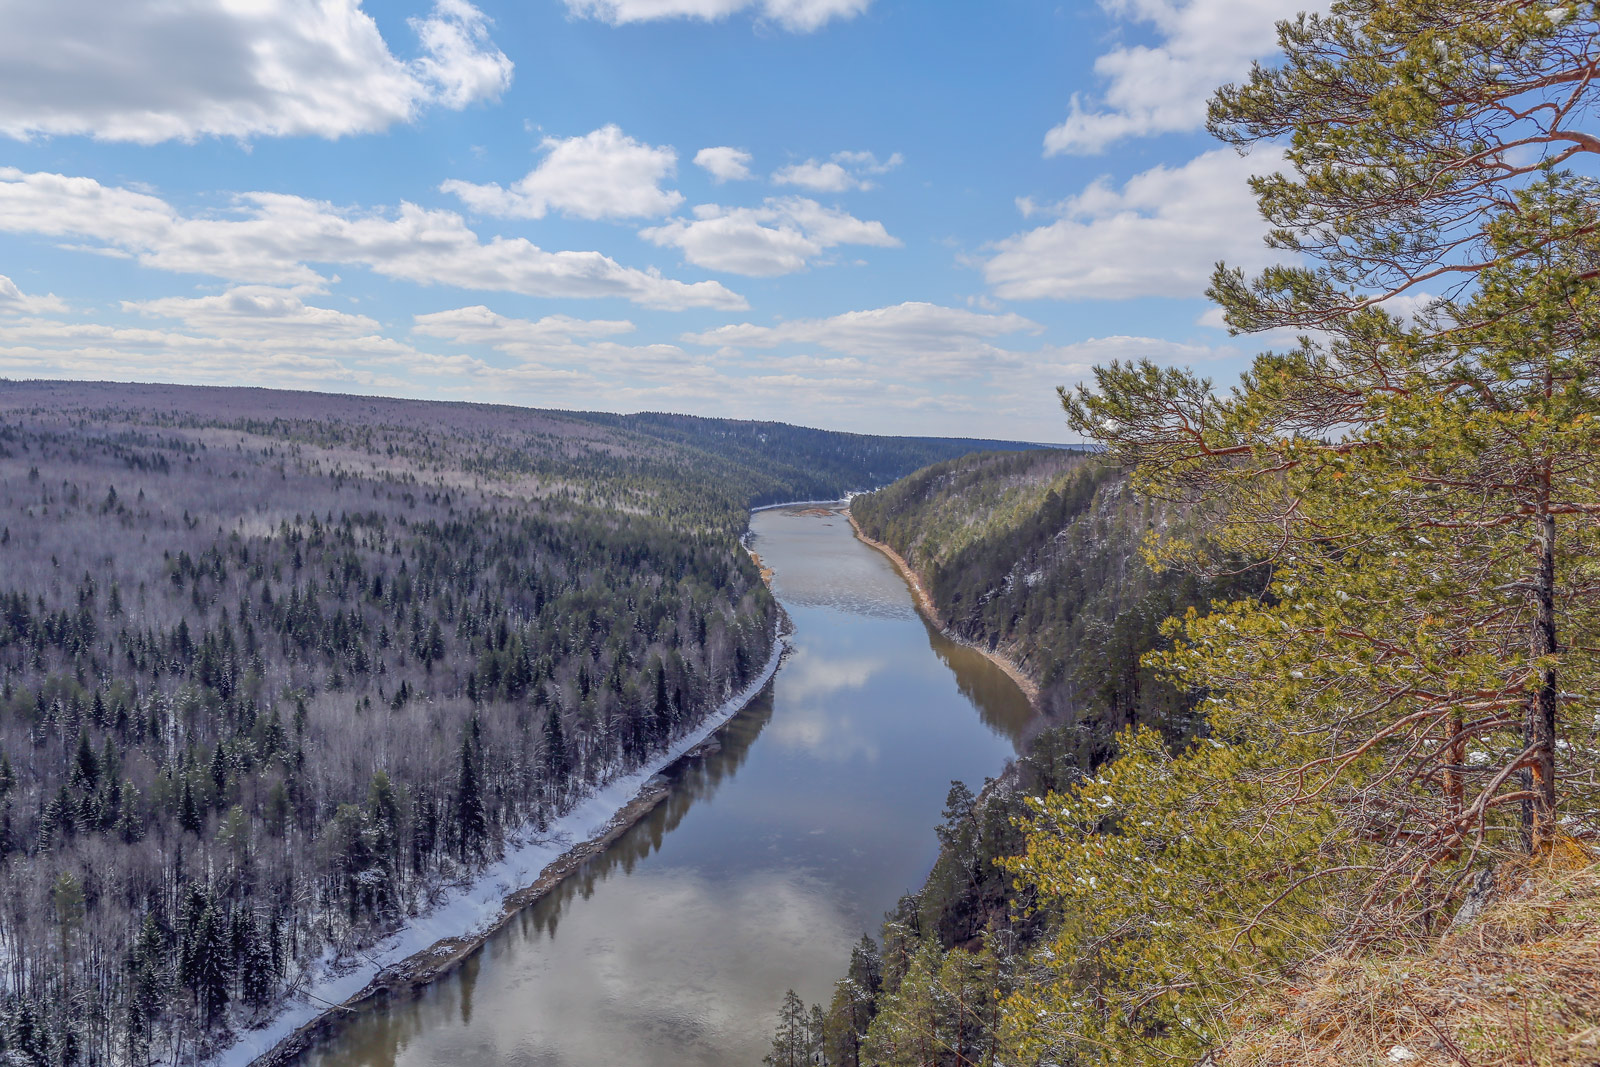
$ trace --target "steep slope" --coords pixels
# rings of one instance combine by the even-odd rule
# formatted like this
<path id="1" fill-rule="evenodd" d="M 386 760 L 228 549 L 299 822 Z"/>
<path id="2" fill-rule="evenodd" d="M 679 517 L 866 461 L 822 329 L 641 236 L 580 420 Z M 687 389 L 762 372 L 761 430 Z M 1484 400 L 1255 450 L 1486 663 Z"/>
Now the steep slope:
<path id="1" fill-rule="evenodd" d="M 934 464 L 882 490 L 852 499 L 851 512 L 865 534 L 890 546 L 910 563 L 933 601 L 941 624 L 959 638 L 1007 657 L 1039 684 L 1039 706 L 1053 722 L 1067 725 L 1076 759 L 1086 768 L 1105 756 L 1114 732 L 1132 724 L 1151 725 L 1176 740 L 1193 731 L 1193 702 L 1138 664 L 1140 655 L 1160 643 L 1159 623 L 1177 612 L 1253 588 L 1259 575 L 1212 582 L 1179 572 L 1154 573 L 1142 560 L 1141 549 L 1148 532 L 1182 529 L 1185 517 L 1169 507 L 1136 497 L 1118 472 L 1091 455 L 1077 451 L 1043 450 L 1026 452 L 980 453 Z"/>
<path id="2" fill-rule="evenodd" d="M 706 453 L 754 472 L 768 484 L 756 483 L 748 488 L 749 503 L 756 506 L 796 499 L 838 499 L 848 492 L 884 486 L 930 463 L 983 450 L 1023 450 L 1038 447 L 1019 442 L 967 439 L 875 436 L 807 428 L 784 423 L 705 418 L 652 412 L 624 416 L 578 413 L 573 416 L 596 424 L 620 427 L 649 438 Z"/>

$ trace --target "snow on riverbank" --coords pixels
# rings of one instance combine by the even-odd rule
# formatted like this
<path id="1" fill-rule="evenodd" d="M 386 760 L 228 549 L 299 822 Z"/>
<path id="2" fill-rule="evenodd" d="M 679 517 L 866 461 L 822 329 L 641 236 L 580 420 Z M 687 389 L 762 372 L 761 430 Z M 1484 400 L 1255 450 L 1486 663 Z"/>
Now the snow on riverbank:
<path id="1" fill-rule="evenodd" d="M 702 720 L 699 725 L 637 771 L 607 781 L 540 835 L 527 829 L 508 840 L 504 858 L 488 866 L 469 885 L 445 887 L 439 903 L 360 956 L 367 962 L 335 975 L 322 963 L 322 973 L 303 994 L 288 999 L 284 1010 L 265 1028 L 240 1032 L 236 1042 L 209 1060 L 210 1067 L 245 1067 L 306 1024 L 360 992 L 382 970 L 428 948 L 444 938 L 473 936 L 494 925 L 505 914 L 505 896 L 536 881 L 544 868 L 577 845 L 605 833 L 614 817 L 637 795 L 648 780 L 703 741 L 745 707 L 773 677 L 789 644 L 787 636 L 777 635 L 771 656 L 755 679 Z"/>
<path id="2" fill-rule="evenodd" d="M 869 491 L 862 490 L 853 490 L 847 492 L 841 497 L 824 500 L 810 500 L 782 502 L 755 507 L 751 509 L 752 513 L 792 507 L 835 505 L 842 503 L 848 504 L 853 497 Z"/>

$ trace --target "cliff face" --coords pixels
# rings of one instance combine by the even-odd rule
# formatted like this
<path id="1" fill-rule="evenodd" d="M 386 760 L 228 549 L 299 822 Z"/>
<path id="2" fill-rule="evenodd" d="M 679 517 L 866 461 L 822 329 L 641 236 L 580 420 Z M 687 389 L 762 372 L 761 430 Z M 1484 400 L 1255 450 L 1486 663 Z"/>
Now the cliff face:
<path id="1" fill-rule="evenodd" d="M 1140 548 L 1151 533 L 1184 532 L 1186 517 L 1175 507 L 1137 497 L 1118 470 L 1083 452 L 1050 450 L 1020 453 L 982 453 L 932 465 L 880 491 L 853 499 L 852 512 L 865 535 L 889 545 L 914 567 L 940 623 L 959 638 L 1009 657 L 1039 686 L 1038 704 L 1051 720 L 1071 726 L 1076 758 L 1086 767 L 1107 756 L 1114 732 L 1132 724 L 1152 725 L 1176 741 L 1190 736 L 1195 728 L 1193 701 L 1140 666 L 1140 655 L 1161 644 L 1160 621 L 1194 606 L 1242 594 L 1258 576 L 1215 582 L 1176 572 L 1154 573 L 1144 562 Z"/>

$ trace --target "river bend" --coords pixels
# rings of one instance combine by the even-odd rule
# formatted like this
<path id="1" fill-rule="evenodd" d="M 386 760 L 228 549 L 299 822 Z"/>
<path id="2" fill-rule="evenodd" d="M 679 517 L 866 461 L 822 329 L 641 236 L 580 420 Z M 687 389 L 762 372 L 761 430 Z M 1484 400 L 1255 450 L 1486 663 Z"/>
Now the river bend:
<path id="1" fill-rule="evenodd" d="M 1031 718 L 1026 698 L 1003 672 L 974 651 L 946 640 L 916 615 L 908 587 L 885 557 L 855 539 L 845 516 L 831 508 L 799 507 L 758 512 L 752 518 L 752 547 L 774 572 L 773 588 L 794 622 L 794 650 L 767 689 L 720 732 L 721 750 L 680 764 L 669 799 L 545 898 L 504 926 L 467 964 L 416 998 L 362 1010 L 303 1060 L 311 1067 L 534 1067 L 759 1067 L 782 994 L 791 986 L 809 1001 L 826 1000 L 854 941 L 877 926 L 901 894 L 920 886 L 938 852 L 934 829 L 952 778 L 978 788 L 985 776 L 998 774 Z"/>

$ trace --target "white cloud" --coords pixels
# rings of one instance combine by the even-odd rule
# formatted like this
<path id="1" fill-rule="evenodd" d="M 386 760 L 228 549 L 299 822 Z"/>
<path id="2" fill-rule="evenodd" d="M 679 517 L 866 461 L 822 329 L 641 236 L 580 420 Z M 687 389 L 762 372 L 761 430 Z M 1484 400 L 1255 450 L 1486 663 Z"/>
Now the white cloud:
<path id="1" fill-rule="evenodd" d="M 383 331 L 379 323 L 370 317 L 304 304 L 305 290 L 258 285 L 233 287 L 222 293 L 199 297 L 168 297 L 139 301 L 122 301 L 122 310 L 145 317 L 181 322 L 185 327 L 208 334 L 252 341 L 277 340 L 298 345 L 348 341 L 353 338 L 378 336 Z"/>
<path id="2" fill-rule="evenodd" d="M 983 264 L 984 275 L 998 296 L 1007 299 L 1116 299 L 1142 296 L 1193 297 L 1203 293 L 1216 260 L 1253 270 L 1274 260 L 1263 241 L 1266 230 L 1247 182 L 1249 175 L 1271 171 L 1279 165 L 1279 156 L 1265 152 L 1242 158 L 1230 148 L 1208 152 L 1178 167 L 1159 166 L 1136 175 L 1118 189 L 1102 179 L 1049 210 L 1061 217 L 1055 222 L 998 242 L 996 253 Z"/>
<path id="3" fill-rule="evenodd" d="M 586 219 L 662 216 L 672 211 L 684 200 L 680 192 L 661 189 L 660 182 L 676 173 L 676 151 L 668 146 L 653 147 L 628 137 L 614 123 L 585 135 L 565 139 L 547 138 L 542 142 L 547 154 L 537 167 L 507 189 L 497 184 L 476 184 L 450 179 L 441 184 L 441 191 L 454 194 L 475 211 L 496 216 L 539 219 L 551 210 Z"/>
<path id="4" fill-rule="evenodd" d="M 903 163 L 901 153 L 894 153 L 887 161 L 879 162 L 873 153 L 844 151 L 834 154 L 828 162 L 822 162 L 812 159 L 782 168 L 773 174 L 772 179 L 775 184 L 790 184 L 821 192 L 837 192 L 872 189 L 875 185 L 866 176 L 883 174 Z"/>
<path id="5" fill-rule="evenodd" d="M 306 305 L 297 291 L 252 285 L 198 298 L 174 297 L 123 303 L 124 310 L 149 319 L 173 322 L 178 326 L 128 327 L 98 322 L 78 323 L 40 317 L 0 322 L 0 369 L 78 378 L 117 378 L 143 380 L 321 386 L 403 387 L 403 381 L 373 366 L 416 357 L 412 347 L 383 336 L 379 324 L 367 317 Z"/>
<path id="6" fill-rule="evenodd" d="M 813 32 L 835 18 L 848 20 L 862 13 L 870 6 L 871 0 L 566 0 L 569 12 L 576 16 L 594 18 L 616 25 L 638 22 L 680 18 L 714 21 L 748 9 L 755 11 L 760 18 L 776 23 L 794 32 Z"/>
<path id="7" fill-rule="evenodd" d="M 657 227 L 643 229 L 640 234 L 657 245 L 680 247 L 689 262 L 710 269 L 752 276 L 776 276 L 801 270 L 831 247 L 847 244 L 896 248 L 901 242 L 889 235 L 880 222 L 862 220 L 840 210 L 827 208 L 808 198 L 769 198 L 757 208 L 725 208 L 718 205 L 698 205 L 694 210 L 695 220 L 673 219 Z"/>
<path id="8" fill-rule="evenodd" d="M 1197 129 L 1204 124 L 1207 102 L 1216 87 L 1247 75 L 1251 61 L 1276 52 L 1275 22 L 1307 9 L 1303 0 L 1101 0 L 1101 6 L 1112 16 L 1152 25 L 1160 38 L 1159 44 L 1121 46 L 1097 58 L 1094 69 L 1107 83 L 1103 97 L 1091 100 L 1074 93 L 1068 118 L 1045 135 L 1045 154 L 1096 154 L 1122 138 Z"/>
<path id="9" fill-rule="evenodd" d="M 547 316 L 535 321 L 504 317 L 482 305 L 414 316 L 414 332 L 428 336 L 445 339 L 460 344 L 485 345 L 513 354 L 523 355 L 544 354 L 569 347 L 580 339 L 592 339 L 634 332 L 634 324 L 625 320 L 584 320 L 562 315 Z"/>
<path id="10" fill-rule="evenodd" d="M 733 180 L 746 180 L 752 176 L 749 166 L 753 158 L 749 151 L 727 146 L 702 148 L 694 157 L 694 163 L 709 172 L 718 184 Z"/>
<path id="11" fill-rule="evenodd" d="M 423 55 L 412 64 L 421 80 L 431 88 L 433 98 L 448 108 L 460 109 L 477 100 L 496 99 L 510 84 L 513 66 L 510 60 L 489 41 L 486 18 L 468 0 L 436 0 L 432 18 L 408 20 L 423 46 Z"/>
<path id="12" fill-rule="evenodd" d="M 988 371 L 1003 366 L 1016 366 L 1024 357 L 991 344 L 992 339 L 1011 334 L 1040 332 L 1041 326 L 1018 314 L 987 314 L 921 302 L 908 302 L 883 308 L 849 312 L 823 319 L 795 320 L 768 327 L 743 322 L 683 336 L 684 342 L 727 349 L 772 348 L 782 345 L 813 345 L 848 355 L 886 363 L 886 369 L 908 369 L 952 375 Z"/>
<path id="13" fill-rule="evenodd" d="M 13 137 L 83 134 L 106 140 L 148 143 L 213 135 L 235 137 L 312 135 L 332 138 L 381 130 L 412 119 L 427 105 L 462 108 L 473 101 L 496 98 L 510 83 L 512 63 L 489 39 L 485 17 L 466 0 L 438 0 L 428 18 L 410 20 L 421 44 L 421 55 L 407 62 L 393 55 L 372 18 L 353 0 L 9 0 L 4 11 L 5 32 L 0 34 L 0 133 Z"/>
<path id="14" fill-rule="evenodd" d="M 569 404 L 583 408 L 614 401 L 622 389 L 642 397 L 662 390 L 701 389 L 713 396 L 718 390 L 716 376 L 704 359 L 692 358 L 675 344 L 624 345 L 606 338 L 634 331 L 633 323 L 620 320 L 585 320 L 559 315 L 530 320 L 505 317 L 481 305 L 414 316 L 413 332 L 455 344 L 488 347 L 514 358 L 514 364 L 499 367 L 472 356 L 419 356 L 410 365 L 424 374 L 462 377 L 482 388 L 524 393 L 531 389 L 559 389 Z"/>
<path id="15" fill-rule="evenodd" d="M 30 314 L 63 312 L 67 310 L 66 304 L 52 293 L 44 296 L 24 294 L 12 279 L 4 275 L 0 275 L 0 314 Z"/>
<path id="16" fill-rule="evenodd" d="M 0 168 L 0 231 L 87 240 L 87 250 L 130 256 L 145 266 L 259 284 L 325 286 L 328 281 L 311 264 L 360 265 L 386 277 L 414 282 L 555 298 L 616 297 L 659 308 L 744 307 L 744 300 L 715 281 L 685 283 L 622 265 L 598 252 L 546 251 L 524 239 L 497 236 L 483 242 L 455 212 L 430 210 L 405 202 L 395 212 L 356 212 L 287 194 L 239 193 L 225 216 L 186 216 L 155 195 L 101 184 L 92 179 Z"/>

